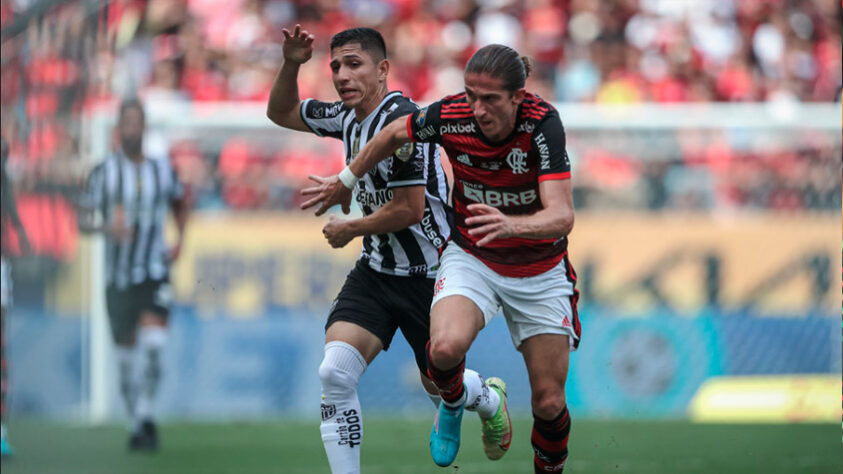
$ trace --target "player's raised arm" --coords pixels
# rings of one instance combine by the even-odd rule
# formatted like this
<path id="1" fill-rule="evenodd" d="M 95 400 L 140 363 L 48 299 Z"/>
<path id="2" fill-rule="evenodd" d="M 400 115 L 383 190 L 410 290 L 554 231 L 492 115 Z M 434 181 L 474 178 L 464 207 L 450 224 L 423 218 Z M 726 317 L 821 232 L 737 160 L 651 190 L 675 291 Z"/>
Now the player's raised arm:
<path id="1" fill-rule="evenodd" d="M 313 51 L 313 44 L 314 36 L 297 24 L 292 33 L 286 28 L 282 30 L 284 37 L 283 49 L 284 62 L 277 75 L 272 87 L 267 107 L 267 117 L 279 126 L 300 131 L 312 131 L 304 122 L 300 113 L 301 103 L 297 82 L 299 67 L 311 58 Z"/>
<path id="2" fill-rule="evenodd" d="M 410 141 L 407 128 L 407 121 L 402 118 L 398 118 L 385 127 L 371 140 L 360 151 L 353 161 L 341 171 L 338 175 L 325 178 L 311 175 L 311 179 L 320 184 L 302 190 L 303 195 L 313 197 L 301 204 L 301 209 L 307 209 L 321 203 L 321 207 L 315 212 L 317 216 L 321 215 L 331 207 L 337 204 L 341 204 L 344 212 L 348 212 L 351 199 L 351 192 L 359 179 L 373 168 L 381 161 L 389 156 L 404 144 Z"/>

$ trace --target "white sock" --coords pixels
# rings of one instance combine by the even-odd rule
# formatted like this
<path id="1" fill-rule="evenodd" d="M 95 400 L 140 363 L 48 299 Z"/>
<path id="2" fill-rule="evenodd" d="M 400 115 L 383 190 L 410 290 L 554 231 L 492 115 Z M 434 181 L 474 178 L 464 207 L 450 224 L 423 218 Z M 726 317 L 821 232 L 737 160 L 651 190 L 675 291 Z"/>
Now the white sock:
<path id="1" fill-rule="evenodd" d="M 135 352 L 134 347 L 122 346 L 117 346 L 116 350 L 118 366 L 118 372 L 121 396 L 130 419 L 134 418 L 137 396 L 137 385 L 135 379 Z"/>
<path id="2" fill-rule="evenodd" d="M 476 411 L 482 419 L 488 419 L 494 416 L 498 409 L 500 402 L 500 398 L 496 391 L 492 390 L 485 383 L 481 375 L 475 371 L 468 369 L 464 369 L 464 382 L 466 402 L 465 403 L 465 409 L 469 411 Z"/>
<path id="3" fill-rule="evenodd" d="M 320 431 L 332 474 L 360 474 L 360 450 L 363 434 L 362 415 L 357 390 L 359 379 L 367 367 L 366 361 L 357 349 L 349 344 L 338 341 L 333 341 L 326 344 L 324 358 L 318 370 L 322 385 L 322 402 L 321 406 L 322 416 Z"/>
<path id="4" fill-rule="evenodd" d="M 139 363 L 137 403 L 135 409 L 135 422 L 136 428 L 144 421 L 151 421 L 155 419 L 155 402 L 162 374 L 162 358 L 163 348 L 167 340 L 167 328 L 159 326 L 144 326 L 140 328 L 138 336 L 139 354 L 140 359 Z"/>

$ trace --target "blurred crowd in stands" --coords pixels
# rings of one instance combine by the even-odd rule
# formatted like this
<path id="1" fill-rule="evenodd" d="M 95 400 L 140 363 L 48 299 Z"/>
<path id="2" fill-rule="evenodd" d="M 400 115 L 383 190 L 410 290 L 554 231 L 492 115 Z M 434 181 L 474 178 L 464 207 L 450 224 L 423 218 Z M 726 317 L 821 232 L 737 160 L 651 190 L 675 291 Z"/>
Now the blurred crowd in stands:
<path id="1" fill-rule="evenodd" d="M 76 233 L 72 202 L 89 170 L 92 157 L 83 157 L 86 117 L 98 109 L 114 110 L 120 98 L 137 93 L 150 108 L 181 103 L 232 101 L 265 102 L 281 60 L 281 29 L 300 23 L 316 35 L 314 59 L 301 71 L 300 95 L 333 101 L 336 95 L 329 77 L 329 41 L 332 34 L 352 26 L 372 26 L 385 35 L 391 63 L 390 86 L 424 104 L 461 88 L 463 64 L 478 47 L 492 42 L 508 44 L 534 60 L 535 69 L 527 88 L 555 102 L 635 103 L 642 102 L 828 102 L 841 100 L 841 4 L 824 0 L 116 0 L 2 0 L 2 133 L 11 144 L 11 169 L 18 191 L 22 217 L 33 229 L 31 236 L 35 248 L 60 260 L 73 251 Z M 674 154 L 657 159 L 587 147 L 575 151 L 578 176 L 576 183 L 577 208 L 620 207 L 709 210 L 718 208 L 801 209 L 840 209 L 840 140 L 808 139 L 799 146 L 777 149 L 738 149 L 723 137 L 689 137 L 676 133 Z M 339 163 L 324 156 L 341 156 L 340 144 L 327 144 L 318 150 L 288 142 L 280 148 L 257 145 L 237 135 L 210 151 L 199 136 L 169 144 L 165 150 L 196 193 L 198 206 L 234 209 L 294 209 L 299 188 L 308 173 L 334 173 Z"/>

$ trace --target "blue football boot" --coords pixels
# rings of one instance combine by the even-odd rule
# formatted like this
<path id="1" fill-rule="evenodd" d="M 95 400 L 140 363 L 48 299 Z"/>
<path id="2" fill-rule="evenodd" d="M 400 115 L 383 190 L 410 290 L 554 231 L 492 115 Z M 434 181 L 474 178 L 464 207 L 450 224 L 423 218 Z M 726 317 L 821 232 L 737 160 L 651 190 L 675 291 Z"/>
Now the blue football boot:
<path id="1" fill-rule="evenodd" d="M 433 460 L 439 466 L 446 467 L 452 464 L 456 457 L 460 446 L 461 422 L 464 410 L 464 404 L 454 408 L 448 407 L 445 403 L 441 403 L 434 422 L 430 437 L 430 449 Z"/>

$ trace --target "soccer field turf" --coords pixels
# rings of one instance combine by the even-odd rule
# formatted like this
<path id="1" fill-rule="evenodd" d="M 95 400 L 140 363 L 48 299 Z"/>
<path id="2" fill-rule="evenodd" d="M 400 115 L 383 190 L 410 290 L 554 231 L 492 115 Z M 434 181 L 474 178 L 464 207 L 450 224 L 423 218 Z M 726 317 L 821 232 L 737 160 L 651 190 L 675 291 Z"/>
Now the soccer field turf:
<path id="1" fill-rule="evenodd" d="M 162 451 L 154 455 L 131 454 L 126 451 L 126 432 L 120 427 L 83 427 L 51 423 L 14 421 L 9 426 L 12 443 L 17 451 L 16 457 L 2 460 L 2 474 L 272 474 L 317 474 L 329 472 L 319 438 L 318 421 L 279 421 L 262 423 L 164 424 L 161 428 Z M 571 443 L 571 456 L 565 473 L 796 473 L 843 473 L 843 456 L 840 427 L 834 424 L 818 425 L 701 425 L 684 422 L 590 421 L 574 419 Z M 364 474 L 469 473 L 531 473 L 530 419 L 515 419 L 515 436 L 511 450 L 502 460 L 495 462 L 485 460 L 479 440 L 479 424 L 474 417 L 467 417 L 464 425 L 462 449 L 454 465 L 448 468 L 439 468 L 431 462 L 427 447 L 430 422 L 420 420 L 409 421 L 373 417 L 365 421 L 365 440 L 362 453 Z"/>

